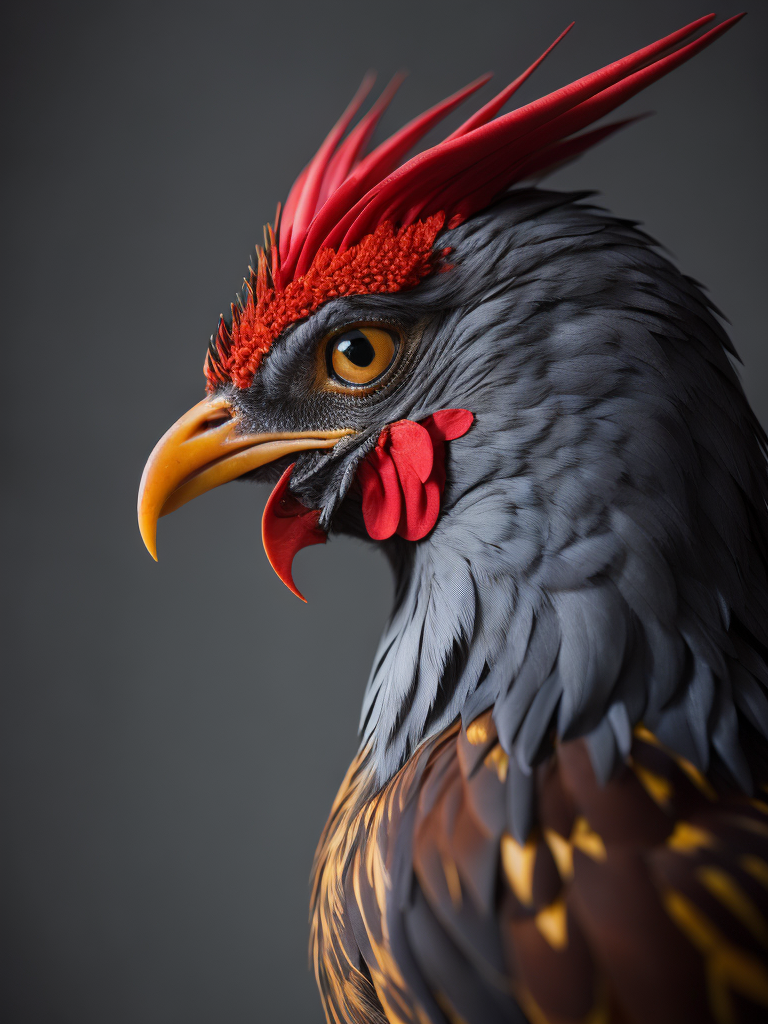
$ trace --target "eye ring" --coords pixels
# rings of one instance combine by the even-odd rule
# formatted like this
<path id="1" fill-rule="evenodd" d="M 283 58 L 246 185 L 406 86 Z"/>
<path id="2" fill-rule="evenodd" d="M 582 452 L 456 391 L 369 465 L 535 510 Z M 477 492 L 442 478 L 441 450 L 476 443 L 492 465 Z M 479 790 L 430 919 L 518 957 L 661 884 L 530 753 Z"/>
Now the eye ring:
<path id="1" fill-rule="evenodd" d="M 328 382 L 334 389 L 351 393 L 369 389 L 377 384 L 389 371 L 397 359 L 401 346 L 401 334 L 390 325 L 380 323 L 348 325 L 329 337 L 325 344 L 325 368 Z"/>

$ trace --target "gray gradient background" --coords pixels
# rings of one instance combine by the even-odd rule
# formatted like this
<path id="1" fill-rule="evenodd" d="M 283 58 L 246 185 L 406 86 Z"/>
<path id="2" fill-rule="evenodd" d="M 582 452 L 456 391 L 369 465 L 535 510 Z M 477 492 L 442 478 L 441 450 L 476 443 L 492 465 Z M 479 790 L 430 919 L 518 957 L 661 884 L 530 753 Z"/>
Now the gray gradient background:
<path id="1" fill-rule="evenodd" d="M 2 738 L 3 1019 L 14 1024 L 184 1024 L 321 1021 L 321 1011 L 306 964 L 308 877 L 313 850 L 334 794 L 353 752 L 361 691 L 392 593 L 387 569 L 374 551 L 344 540 L 300 554 L 296 576 L 310 603 L 302 606 L 273 575 L 260 548 L 262 489 L 233 485 L 208 494 L 161 524 L 159 566 L 144 552 L 135 525 L 135 493 L 144 459 L 166 426 L 201 396 L 205 340 L 238 286 L 262 226 L 370 66 L 386 77 L 402 66 L 412 72 L 383 125 L 390 130 L 489 68 L 506 84 L 574 17 L 577 29 L 519 95 L 527 102 L 706 13 L 704 2 L 505 2 L 274 3 L 221 1 L 214 3 L 22 4 L 4 34 L 4 310 L 3 475 L 10 518 L 4 534 L 12 582 L 2 621 L 9 631 L 3 687 Z M 764 422 L 768 421 L 768 352 L 766 348 L 765 46 L 768 9 L 762 0 L 730 35 L 623 109 L 660 111 L 550 179 L 553 187 L 599 189 L 611 210 L 643 221 L 731 319 L 748 393 Z M 740 9 L 724 1 L 721 17 Z"/>

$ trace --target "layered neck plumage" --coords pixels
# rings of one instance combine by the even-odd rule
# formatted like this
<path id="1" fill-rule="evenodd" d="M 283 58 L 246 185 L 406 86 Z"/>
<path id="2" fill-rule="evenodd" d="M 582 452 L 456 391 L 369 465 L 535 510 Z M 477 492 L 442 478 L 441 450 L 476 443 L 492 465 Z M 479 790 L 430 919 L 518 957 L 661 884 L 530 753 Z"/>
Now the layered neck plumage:
<path id="1" fill-rule="evenodd" d="M 439 401 L 465 405 L 477 416 L 472 431 L 451 444 L 443 513 L 430 537 L 417 543 L 391 542 L 397 582 L 395 607 L 375 659 L 360 721 L 382 781 L 398 770 L 419 743 L 461 715 L 466 721 L 492 706 L 502 744 L 523 781 L 556 739 L 586 735 L 597 774 L 605 779 L 629 750 L 631 729 L 639 720 L 704 772 L 716 761 L 744 789 L 751 779 L 740 745 L 740 721 L 764 733 L 768 724 L 766 646 L 766 476 L 760 429 L 749 409 L 728 357 L 729 343 L 701 292 L 655 251 L 649 238 L 600 212 L 572 205 L 483 236 L 482 227 L 457 250 L 459 273 L 471 282 L 473 262 L 486 267 L 492 246 L 500 249 L 494 266 L 507 277 L 443 322 L 443 358 L 449 364 Z"/>

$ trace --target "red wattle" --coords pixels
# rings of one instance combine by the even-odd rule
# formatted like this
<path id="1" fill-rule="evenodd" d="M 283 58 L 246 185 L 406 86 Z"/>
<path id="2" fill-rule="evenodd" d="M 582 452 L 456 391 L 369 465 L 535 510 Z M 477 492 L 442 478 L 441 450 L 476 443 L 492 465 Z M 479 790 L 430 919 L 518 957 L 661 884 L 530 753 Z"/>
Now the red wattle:
<path id="1" fill-rule="evenodd" d="M 396 533 L 407 540 L 420 540 L 432 530 L 439 515 L 441 499 L 445 484 L 445 442 L 461 436 L 468 431 L 474 420 L 472 412 L 460 409 L 441 410 L 426 418 L 421 424 L 406 420 L 397 421 L 383 430 L 374 449 L 359 466 L 358 477 L 363 495 L 362 509 L 367 532 L 373 539 L 384 540 Z"/>
<path id="2" fill-rule="evenodd" d="M 295 463 L 286 469 L 268 499 L 262 519 L 262 536 L 264 548 L 271 565 L 282 582 L 302 601 L 307 601 L 297 588 L 292 577 L 292 562 L 297 552 L 305 547 L 326 542 L 327 534 L 319 526 L 320 511 L 307 508 L 287 490 Z"/>
<path id="3" fill-rule="evenodd" d="M 367 531 L 374 540 L 384 540 L 392 536 L 397 529 L 400 520 L 402 507 L 402 493 L 395 465 L 387 453 L 378 445 L 361 464 L 358 473 L 363 493 L 363 513 Z"/>
<path id="4" fill-rule="evenodd" d="M 461 436 L 468 431 L 474 420 L 473 414 L 465 409 L 439 410 L 419 424 L 408 420 L 397 421 L 383 430 L 375 447 L 358 467 L 358 478 L 362 491 L 362 510 L 367 531 L 374 540 L 384 540 L 396 534 L 412 541 L 422 539 L 433 529 L 439 515 L 441 499 L 445 484 L 445 442 Z M 326 542 L 327 534 L 319 526 L 320 511 L 307 508 L 288 490 L 294 463 L 284 472 L 267 501 L 262 520 L 262 538 L 266 554 L 277 575 L 296 596 L 305 601 L 292 578 L 292 562 L 297 552 L 305 547 Z"/>
<path id="5" fill-rule="evenodd" d="M 474 420 L 474 415 L 470 411 L 462 409 L 447 409 L 437 411 L 423 422 L 424 427 L 433 437 L 436 432 L 444 440 L 453 440 L 467 433 Z M 434 431 L 429 428 L 434 427 Z"/>
<path id="6" fill-rule="evenodd" d="M 389 447 L 392 458 L 398 466 L 410 465 L 419 480 L 424 483 L 428 478 L 433 466 L 433 452 L 428 433 L 423 425 L 409 420 L 402 420 L 396 422 L 389 427 L 390 442 Z"/>

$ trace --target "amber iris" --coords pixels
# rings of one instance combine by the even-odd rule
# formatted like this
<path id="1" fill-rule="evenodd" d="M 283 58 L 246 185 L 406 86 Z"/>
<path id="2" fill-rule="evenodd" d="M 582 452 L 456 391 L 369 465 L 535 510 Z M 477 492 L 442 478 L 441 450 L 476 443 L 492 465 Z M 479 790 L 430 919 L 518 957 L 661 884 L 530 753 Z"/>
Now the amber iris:
<path id="1" fill-rule="evenodd" d="M 347 329 L 329 340 L 327 348 L 327 366 L 330 377 L 343 384 L 358 386 L 370 385 L 384 374 L 392 364 L 396 356 L 398 348 L 398 337 L 396 333 L 383 327 L 366 325 Z"/>

